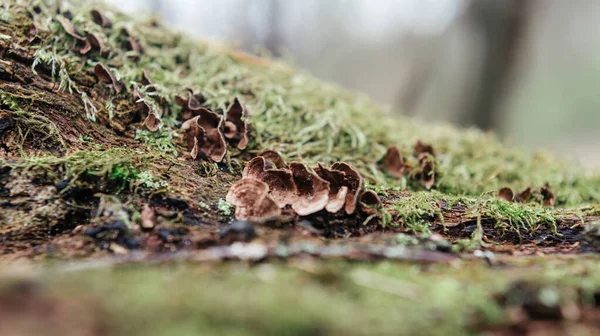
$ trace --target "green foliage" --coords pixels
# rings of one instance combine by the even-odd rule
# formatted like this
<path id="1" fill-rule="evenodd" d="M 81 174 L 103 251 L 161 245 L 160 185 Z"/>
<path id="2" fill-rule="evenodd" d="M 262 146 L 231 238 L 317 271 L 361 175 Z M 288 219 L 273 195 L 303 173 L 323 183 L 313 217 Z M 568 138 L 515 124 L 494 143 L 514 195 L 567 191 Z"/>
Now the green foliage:
<path id="1" fill-rule="evenodd" d="M 160 130 L 156 132 L 152 132 L 145 130 L 136 130 L 136 140 L 142 141 L 151 149 L 163 154 L 175 156 L 177 155 L 177 150 L 173 140 L 178 133 L 172 130 Z"/>
<path id="2" fill-rule="evenodd" d="M 67 64 L 65 60 L 67 56 L 61 55 L 57 52 L 57 45 L 47 45 L 36 51 L 34 55 L 34 59 L 32 65 L 32 71 L 37 74 L 36 67 L 42 63 L 50 66 L 52 79 L 55 83 L 57 79 L 60 81 L 59 86 L 59 90 L 64 92 L 67 91 L 72 94 L 75 92 L 81 92 L 75 83 L 70 77 L 67 67 Z M 85 93 L 82 93 L 82 100 L 84 97 Z M 85 105 L 87 101 L 83 101 Z M 86 112 L 87 110 L 87 104 L 86 106 Z M 95 120 L 94 118 L 89 120 Z"/>
<path id="3" fill-rule="evenodd" d="M 218 209 L 220 213 L 224 216 L 231 216 L 232 214 L 233 207 L 230 203 L 223 199 L 219 199 L 218 205 Z"/>
<path id="4" fill-rule="evenodd" d="M 417 192 L 407 196 L 399 196 L 389 208 L 390 211 L 396 211 L 404 226 L 409 232 L 420 233 L 429 233 L 429 219 L 436 218 L 443 220 L 441 209 L 436 204 L 436 202 L 445 196 L 437 192 Z"/>
<path id="5" fill-rule="evenodd" d="M 534 231 L 541 225 L 549 225 L 552 231 L 556 234 L 556 219 L 561 217 L 560 213 L 549 208 L 533 203 L 521 203 L 509 202 L 492 197 L 479 199 L 471 208 L 472 214 L 478 217 L 492 218 L 496 220 L 496 227 L 507 230 L 515 230 L 518 234 L 523 230 L 530 231 Z"/>
<path id="6" fill-rule="evenodd" d="M 39 157 L 32 157 L 16 162 L 9 164 L 12 168 L 22 169 L 23 173 L 31 172 L 43 174 L 57 181 L 62 180 L 70 180 L 70 187 L 83 178 L 90 177 L 106 178 L 116 184 L 120 190 L 133 187 L 139 175 L 139 171 L 149 163 L 147 163 L 153 156 L 149 154 L 141 152 L 118 148 L 101 151 L 94 151 L 86 150 L 74 152 L 70 155 L 62 157 L 47 156 Z M 68 190 L 69 187 L 62 191 Z"/>
<path id="7" fill-rule="evenodd" d="M 9 4 L 5 4 L 4 6 L 0 7 L 0 20 L 5 22 L 8 23 L 11 21 L 13 15 L 12 14 L 9 10 L 10 8 Z"/>
<path id="8" fill-rule="evenodd" d="M 147 188 L 151 189 L 155 189 L 166 188 L 169 184 L 165 181 L 156 181 L 154 176 L 153 175 L 150 171 L 143 171 L 137 175 L 137 178 L 141 185 Z"/>
<path id="9" fill-rule="evenodd" d="M 120 186 L 120 190 L 124 189 L 128 185 L 134 180 L 138 178 L 138 172 L 134 169 L 132 165 L 128 163 L 121 163 L 113 165 L 111 170 L 108 175 L 108 179 L 114 181 Z M 96 175 L 97 172 L 94 168 L 86 174 L 92 175 Z"/>

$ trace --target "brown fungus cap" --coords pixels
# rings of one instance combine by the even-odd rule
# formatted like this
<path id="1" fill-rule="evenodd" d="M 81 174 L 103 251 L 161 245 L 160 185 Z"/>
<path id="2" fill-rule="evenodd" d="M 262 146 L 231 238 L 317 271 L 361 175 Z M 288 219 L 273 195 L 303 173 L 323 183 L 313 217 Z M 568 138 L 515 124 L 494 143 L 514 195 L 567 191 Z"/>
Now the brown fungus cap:
<path id="1" fill-rule="evenodd" d="M 372 190 L 368 190 L 363 193 L 360 198 L 360 208 L 363 213 L 371 215 L 377 213 L 378 209 L 380 208 L 382 203 L 378 195 Z"/>
<path id="2" fill-rule="evenodd" d="M 542 194 L 543 198 L 543 202 L 544 206 L 548 206 L 550 207 L 554 206 L 556 198 L 554 194 L 551 192 L 550 187 L 548 183 L 547 183 L 541 188 L 540 189 L 540 193 Z"/>
<path id="3" fill-rule="evenodd" d="M 197 111 L 198 111 L 202 108 L 202 104 L 206 101 L 202 94 L 194 94 L 193 90 L 187 89 L 185 95 L 178 95 L 175 97 L 176 103 L 182 107 L 181 119 L 186 120 L 190 119 L 198 115 Z"/>
<path id="4" fill-rule="evenodd" d="M 137 60 L 143 52 L 143 49 L 141 45 L 138 40 L 134 38 L 127 28 L 122 28 L 120 31 L 120 35 L 125 38 L 125 46 L 126 50 L 134 53 L 135 55 L 131 56 L 129 56 L 135 60 Z"/>
<path id="5" fill-rule="evenodd" d="M 28 27 L 26 34 L 26 35 L 28 42 L 32 43 L 36 38 L 38 33 L 38 29 L 36 25 L 33 23 L 31 23 Z"/>
<path id="6" fill-rule="evenodd" d="M 349 190 L 347 186 L 343 186 L 338 189 L 337 193 L 331 194 L 330 192 L 328 204 L 326 206 L 326 210 L 331 213 L 336 213 L 343 209 L 346 202 L 346 198 Z"/>
<path id="7" fill-rule="evenodd" d="M 326 168 L 319 163 L 316 167 L 313 168 L 316 174 L 324 180 L 328 182 L 330 187 L 328 201 L 328 203 L 325 208 L 328 212 L 332 213 L 336 213 L 341 210 L 344 206 L 346 202 L 346 196 L 348 192 L 348 187 L 344 185 L 345 177 L 345 173 L 343 172 L 330 169 Z"/>
<path id="8" fill-rule="evenodd" d="M 280 168 L 286 168 L 287 166 L 285 162 L 278 152 L 272 150 L 268 150 L 259 154 L 258 156 L 264 157 L 267 161 L 271 162 L 275 167 Z"/>
<path id="9" fill-rule="evenodd" d="M 415 152 L 416 156 L 420 156 L 420 155 L 425 153 L 429 154 L 434 157 L 436 156 L 436 155 L 435 151 L 431 145 L 422 143 L 420 140 L 416 142 L 415 147 Z"/>
<path id="10" fill-rule="evenodd" d="M 83 55 L 87 54 L 92 48 L 90 41 L 83 36 L 77 29 L 69 19 L 63 16 L 59 15 L 57 19 L 62 27 L 68 35 L 72 37 L 76 40 L 76 44 L 74 48 L 78 52 Z"/>
<path id="11" fill-rule="evenodd" d="M 387 150 L 384 160 L 385 166 L 390 174 L 395 177 L 398 178 L 402 178 L 406 170 L 407 166 L 404 161 L 402 155 L 399 151 L 396 146 L 390 146 Z"/>
<path id="12" fill-rule="evenodd" d="M 325 206 L 327 211 L 333 213 L 337 212 L 343 208 L 347 214 L 351 214 L 355 211 L 359 196 L 362 192 L 364 188 L 364 183 L 363 179 L 357 171 L 348 164 L 339 162 L 334 164 L 328 169 L 319 164 L 314 169 L 317 175 L 330 183 L 329 203 Z"/>
<path id="13" fill-rule="evenodd" d="M 511 202 L 514 200 L 515 196 L 514 192 L 511 188 L 507 187 L 502 187 L 498 192 L 497 197 L 506 201 Z"/>
<path id="14" fill-rule="evenodd" d="M 361 175 L 352 167 L 348 164 L 343 162 L 337 162 L 330 167 L 334 170 L 340 171 L 345 173 L 344 185 L 348 187 L 348 192 L 346 196 L 345 208 L 346 214 L 352 214 L 356 209 L 357 204 L 359 196 L 364 190 L 364 181 Z"/>
<path id="15" fill-rule="evenodd" d="M 528 187 L 517 195 L 516 196 L 516 200 L 520 202 L 527 202 L 531 196 L 532 194 L 532 188 L 530 187 Z"/>
<path id="16" fill-rule="evenodd" d="M 85 55 L 89 53 L 92 49 L 93 47 L 89 39 L 86 39 L 86 40 L 82 42 L 78 42 L 75 48 L 75 50 L 79 52 L 80 54 Z"/>
<path id="17" fill-rule="evenodd" d="M 292 205 L 293 210 L 300 216 L 306 216 L 323 210 L 329 202 L 329 194 L 330 188 L 328 182 L 313 173 L 303 164 L 295 162 L 291 162 L 290 167 L 297 192 L 297 199 Z"/>
<path id="18" fill-rule="evenodd" d="M 264 157 L 258 156 L 248 162 L 242 174 L 243 178 L 258 180 L 267 184 L 269 188 L 270 195 L 277 205 L 281 208 L 287 205 L 295 203 L 298 197 L 296 188 L 291 171 L 287 169 L 279 169 L 271 165 Z"/>
<path id="19" fill-rule="evenodd" d="M 227 201 L 236 206 L 235 217 L 240 220 L 247 220 L 260 222 L 275 218 L 281 215 L 281 210 L 274 201 L 268 194 L 269 188 L 266 183 L 252 179 L 242 179 L 231 186 L 226 197 Z"/>
<path id="20" fill-rule="evenodd" d="M 88 40 L 90 44 L 92 49 L 97 51 L 101 54 L 99 55 L 103 55 L 105 54 L 107 49 L 106 45 L 103 40 L 99 38 L 94 34 L 88 34 Z"/>
<path id="21" fill-rule="evenodd" d="M 56 18 L 62 27 L 68 35 L 74 38 L 78 41 L 82 42 L 86 41 L 86 39 L 82 34 L 78 32 L 76 28 L 70 20 L 65 17 L 59 14 Z"/>
<path id="22" fill-rule="evenodd" d="M 227 150 L 226 142 L 221 130 L 223 122 L 222 116 L 203 108 L 198 111 L 198 116 L 188 120 L 182 124 L 182 130 L 186 131 L 187 143 L 193 159 L 197 158 L 199 152 L 203 153 L 207 157 L 216 162 L 221 162 L 226 154 Z"/>
<path id="23" fill-rule="evenodd" d="M 122 82 L 116 80 L 116 78 L 112 72 L 104 65 L 101 63 L 97 63 L 94 68 L 94 72 L 97 78 L 104 83 L 112 86 L 118 94 L 125 88 Z"/>
<path id="24" fill-rule="evenodd" d="M 435 184 L 435 166 L 433 156 L 429 152 L 425 152 L 420 154 L 418 158 L 421 170 L 419 174 L 420 183 L 427 189 L 431 189 Z"/>
<path id="25" fill-rule="evenodd" d="M 246 121 L 244 120 L 247 116 L 247 112 L 245 107 L 237 97 L 236 97 L 228 110 L 226 114 L 226 125 L 225 133 L 229 139 L 237 141 L 236 147 L 241 150 L 245 149 L 247 147 L 249 140 L 247 132 L 248 132 L 248 127 Z"/>
<path id="26" fill-rule="evenodd" d="M 154 132 L 158 131 L 159 130 L 162 123 L 161 119 L 154 113 L 150 112 L 144 120 L 144 124 L 149 131 Z M 143 103 L 150 109 L 150 111 L 152 110 L 147 103 Z"/>
<path id="27" fill-rule="evenodd" d="M 99 25 L 104 28 L 108 28 L 112 26 L 112 21 L 101 12 L 95 9 L 90 11 L 90 15 L 91 15 L 93 21 L 98 25 Z"/>
<path id="28" fill-rule="evenodd" d="M 144 86 L 148 86 L 147 92 L 156 92 L 156 88 L 154 87 L 155 83 L 147 73 L 145 70 L 144 71 L 143 69 L 140 83 Z"/>

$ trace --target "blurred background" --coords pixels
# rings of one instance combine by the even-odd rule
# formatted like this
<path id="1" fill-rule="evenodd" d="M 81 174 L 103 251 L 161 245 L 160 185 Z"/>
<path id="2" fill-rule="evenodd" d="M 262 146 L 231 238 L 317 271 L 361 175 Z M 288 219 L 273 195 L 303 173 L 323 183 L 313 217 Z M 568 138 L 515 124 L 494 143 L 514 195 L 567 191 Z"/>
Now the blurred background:
<path id="1" fill-rule="evenodd" d="M 190 33 L 201 39 L 225 41 L 252 53 L 264 53 L 283 58 L 321 78 L 364 93 L 396 112 L 427 120 L 449 121 L 461 126 L 474 126 L 497 133 L 509 143 L 552 150 L 581 161 L 590 167 L 600 167 L 600 52 L 600 1 L 584 0 L 245 0 L 107 0 L 117 8 L 130 13 L 156 14 L 177 29 Z"/>

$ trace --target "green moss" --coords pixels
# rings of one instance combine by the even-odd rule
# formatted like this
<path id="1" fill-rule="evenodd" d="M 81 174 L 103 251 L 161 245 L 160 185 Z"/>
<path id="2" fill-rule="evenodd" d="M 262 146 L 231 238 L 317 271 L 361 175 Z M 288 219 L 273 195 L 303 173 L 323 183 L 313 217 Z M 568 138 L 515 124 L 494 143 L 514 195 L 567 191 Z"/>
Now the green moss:
<path id="1" fill-rule="evenodd" d="M 477 332 L 476 325 L 490 327 L 508 322 L 502 306 L 493 298 L 508 291 L 514 283 L 527 283 L 538 288 L 537 294 L 556 303 L 592 307 L 595 303 L 593 296 L 600 288 L 600 269 L 595 258 L 580 257 L 576 261 L 571 258 L 532 258 L 517 262 L 507 261 L 506 267 L 488 267 L 485 262 L 469 261 L 452 264 L 434 264 L 427 267 L 402 263 L 383 262 L 374 264 L 331 262 L 300 262 L 263 264 L 253 267 L 238 263 L 215 265 L 200 264 L 138 265 L 98 269 L 74 266 L 71 272 L 43 272 L 39 279 L 54 297 L 97 299 L 97 304 L 83 307 L 102 307 L 111 330 L 117 335 L 214 334 L 254 335 L 259 334 L 287 335 L 320 334 L 434 335 L 469 334 Z"/>
<path id="2" fill-rule="evenodd" d="M 122 48 L 119 31 L 132 19 L 117 13 L 112 30 L 103 30 L 92 22 L 88 12 L 89 3 L 74 2 L 70 5 L 63 3 L 63 9 L 70 9 L 75 14 L 73 21 L 79 29 L 91 31 L 106 42 L 109 53 L 108 59 L 96 57 L 84 62 L 81 56 L 69 51 L 74 41 L 53 21 L 39 26 L 52 32 L 41 45 L 57 45 L 62 48 L 38 51 L 41 61 L 54 63 L 58 76 L 70 64 L 85 64 L 84 70 L 90 70 L 97 60 L 108 64 L 127 83 L 138 82 L 142 71 L 147 71 L 157 84 L 158 91 L 153 98 L 162 97 L 169 105 L 170 115 L 164 116 L 166 134 L 171 134 L 176 123 L 174 117 L 180 109 L 174 102 L 175 95 L 182 93 L 183 88 L 192 88 L 205 96 L 210 107 L 225 110 L 234 97 L 241 96 L 251 112 L 249 120 L 253 129 L 250 151 L 256 152 L 268 149 L 278 150 L 288 159 L 305 161 L 309 163 L 346 161 L 357 167 L 374 184 L 385 188 L 406 187 L 406 180 L 396 181 L 388 177 L 378 164 L 388 145 L 397 145 L 411 162 L 412 147 L 417 140 L 431 143 L 439 154 L 437 160 L 437 189 L 446 194 L 475 196 L 507 185 L 517 189 L 550 183 L 558 197 L 558 204 L 574 205 L 583 202 L 600 201 L 600 177 L 596 174 L 589 174 L 582 168 L 544 154 L 536 154 L 506 146 L 492 135 L 472 129 L 461 130 L 445 125 L 418 122 L 399 116 L 391 116 L 363 96 L 349 93 L 334 85 L 325 84 L 303 72 L 297 71 L 275 61 L 257 60 L 231 52 L 225 48 L 201 43 L 171 32 L 167 29 L 140 20 L 129 29 L 144 47 L 144 52 L 135 63 Z M 42 2 L 42 14 L 33 20 L 40 22 L 56 8 L 51 2 Z M 172 151 L 169 141 L 158 140 L 157 149 Z M 409 189 L 420 189 L 419 186 L 408 184 Z M 91 119 L 95 112 L 87 111 Z"/>
<path id="3" fill-rule="evenodd" d="M 156 132 L 150 132 L 146 130 L 136 130 L 136 140 L 142 141 L 150 150 L 154 150 L 166 155 L 167 154 L 174 156 L 178 155 L 177 154 L 177 150 L 173 140 L 177 135 L 176 131 L 170 130 L 171 131 L 163 130 Z"/>
<path id="4" fill-rule="evenodd" d="M 135 137 L 146 146 L 148 153 L 159 153 L 175 156 L 177 151 L 173 141 L 178 135 L 178 115 L 180 108 L 175 102 L 175 96 L 189 88 L 202 93 L 208 106 L 216 110 L 226 110 L 234 97 L 241 97 L 248 107 L 252 141 L 248 151 L 254 153 L 269 149 L 278 150 L 287 160 L 298 160 L 311 164 L 345 161 L 358 168 L 368 181 L 369 187 L 382 194 L 406 189 L 416 191 L 413 195 L 396 199 L 390 207 L 382 210 L 384 225 L 394 225 L 389 212 L 395 211 L 408 230 L 414 232 L 429 232 L 427 219 L 438 218 L 443 221 L 437 201 L 453 202 L 459 200 L 469 207 L 473 215 L 494 218 L 501 229 L 532 230 L 542 224 L 555 229 L 556 219 L 568 212 L 584 215 L 576 205 L 600 202 L 600 175 L 543 153 L 534 153 L 505 145 L 494 136 L 474 129 L 459 130 L 448 125 L 420 122 L 389 114 L 364 96 L 347 92 L 334 85 L 324 83 L 301 71 L 295 70 L 280 62 L 253 58 L 219 46 L 197 42 L 143 19 L 139 21 L 115 12 L 112 29 L 103 29 L 92 22 L 89 12 L 91 5 L 87 2 L 62 2 L 60 10 L 70 10 L 74 15 L 72 21 L 79 30 L 93 33 L 107 44 L 107 56 L 92 55 L 84 57 L 72 51 L 75 42 L 56 21 L 57 4 L 51 1 L 36 1 L 40 11 L 32 18 L 40 30 L 41 46 L 36 52 L 33 67 L 34 71 L 42 63 L 51 68 L 51 75 L 64 91 L 80 95 L 87 119 L 95 120 L 98 113 L 106 113 L 110 119 L 120 112 L 110 99 L 100 111 L 72 80 L 82 73 L 91 73 L 97 61 L 105 64 L 127 84 L 139 83 L 142 71 L 146 71 L 156 83 L 156 92 L 148 92 L 144 86 L 139 89 L 145 100 L 153 106 L 163 100 L 165 109 L 161 131 L 154 133 L 138 130 Z M 388 145 L 397 145 L 410 165 L 418 164 L 412 154 L 416 140 L 432 144 L 438 154 L 436 158 L 436 191 L 431 192 L 405 178 L 397 180 L 388 176 L 380 161 Z M 489 194 L 504 186 L 519 190 L 528 187 L 538 187 L 548 182 L 557 196 L 557 204 L 568 208 L 556 212 L 533 205 L 509 204 L 496 200 Z M 98 164 L 86 161 L 65 163 L 65 176 L 76 180 L 81 173 L 107 175 L 116 167 L 115 178 L 121 181 L 135 179 L 134 173 L 122 172 L 131 158 L 118 159 L 114 162 L 101 157 Z M 145 52 L 135 57 L 123 48 L 124 39 L 120 34 L 121 28 L 127 28 L 143 47 Z M 27 110 L 21 106 L 24 99 L 36 99 L 3 94 L 3 104 L 20 113 Z M 17 3 L 11 0 L 16 17 L 27 19 L 31 3 Z M 244 163 L 233 149 L 227 157 L 230 170 L 240 171 Z M 219 174 L 219 166 L 206 164 L 201 167 L 208 174 Z M 50 124 L 46 123 L 48 136 L 57 134 Z M 32 116 L 23 114 L 21 121 L 32 120 Z M 40 120 L 32 127 L 42 127 Z"/>
<path id="5" fill-rule="evenodd" d="M 114 148 L 101 151 L 77 151 L 69 155 L 62 157 L 49 156 L 24 158 L 17 162 L 5 162 L 6 165 L 14 169 L 19 169 L 24 174 L 30 173 L 48 177 L 56 182 L 63 180 L 68 180 L 72 186 L 82 179 L 90 177 L 105 178 L 115 183 L 120 190 L 149 182 L 147 174 L 143 176 L 142 180 L 138 181 L 141 169 L 148 166 L 152 158 L 156 159 L 158 156 L 138 151 L 118 148 Z M 161 183 L 152 180 L 152 183 Z"/>
<path id="6" fill-rule="evenodd" d="M 557 234 L 556 220 L 564 216 L 559 212 L 537 204 L 528 203 L 528 204 L 509 202 L 493 198 L 479 199 L 471 208 L 472 214 L 478 217 L 490 218 L 496 220 L 496 227 L 506 231 L 515 230 L 520 234 L 521 230 L 532 232 L 542 225 L 547 225 L 553 233 Z"/>
<path id="7" fill-rule="evenodd" d="M 409 232 L 422 233 L 428 233 L 431 220 L 436 219 L 442 222 L 444 221 L 441 208 L 437 204 L 437 202 L 446 198 L 446 196 L 436 191 L 430 192 L 421 191 L 405 196 L 401 196 L 395 199 L 393 203 L 388 210 L 397 212 L 398 216 L 402 223 Z"/>
<path id="8" fill-rule="evenodd" d="M 12 93 L 6 91 L 0 90 L 0 106 L 8 108 L 17 124 L 17 130 L 21 148 L 25 140 L 30 139 L 35 142 L 40 143 L 54 143 L 61 150 L 65 150 L 67 147 L 60 134 L 59 130 L 53 122 L 45 116 L 38 113 L 31 113 L 28 106 L 22 106 L 24 101 L 32 103 L 34 98 L 32 97 L 25 97 Z M 44 135 L 38 138 L 36 135 Z"/>

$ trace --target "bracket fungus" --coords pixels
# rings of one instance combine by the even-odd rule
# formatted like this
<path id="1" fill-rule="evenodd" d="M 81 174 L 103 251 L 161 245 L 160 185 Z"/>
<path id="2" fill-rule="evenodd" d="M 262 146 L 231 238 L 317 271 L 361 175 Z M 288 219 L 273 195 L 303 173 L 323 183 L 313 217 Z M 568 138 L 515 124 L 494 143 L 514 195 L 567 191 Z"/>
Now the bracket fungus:
<path id="1" fill-rule="evenodd" d="M 434 186 L 435 182 L 435 151 L 431 145 L 424 144 L 419 140 L 415 145 L 415 153 L 417 157 L 421 171 L 417 175 L 421 183 L 426 189 L 430 189 Z"/>
<path id="2" fill-rule="evenodd" d="M 419 139 L 415 145 L 415 152 L 417 157 L 421 155 L 426 153 L 431 155 L 431 156 L 435 157 L 436 155 L 435 151 L 431 145 L 422 143 Z"/>
<path id="3" fill-rule="evenodd" d="M 206 109 L 200 108 L 197 116 L 188 120 L 182 124 L 181 129 L 186 132 L 187 147 L 191 151 L 190 154 L 195 160 L 200 152 L 211 159 L 216 162 L 221 162 L 225 156 L 227 150 L 227 146 L 222 131 L 223 117 Z"/>
<path id="4" fill-rule="evenodd" d="M 132 53 L 134 55 L 130 55 L 130 58 L 136 61 L 139 60 L 139 55 L 143 54 L 143 49 L 141 45 L 137 39 L 132 36 L 132 35 L 127 28 L 122 28 L 120 31 L 120 36 L 124 38 L 125 38 L 125 46 L 126 50 Z"/>
<path id="5" fill-rule="evenodd" d="M 198 115 L 197 111 L 204 107 L 201 106 L 205 101 L 204 95 L 200 94 L 194 94 L 193 90 L 187 88 L 187 96 L 179 95 L 175 97 L 176 103 L 182 107 L 182 112 L 181 117 L 184 121 L 192 118 Z"/>
<path id="6" fill-rule="evenodd" d="M 326 207 L 327 211 L 334 213 L 344 208 L 346 214 L 351 214 L 355 211 L 359 196 L 364 191 L 364 181 L 361 175 L 356 170 L 346 163 L 338 162 L 332 165 L 330 169 L 325 168 L 320 164 L 314 168 L 316 173 L 322 178 L 330 183 L 330 193 L 329 202 Z"/>
<path id="7" fill-rule="evenodd" d="M 550 187 L 548 183 L 547 183 L 542 187 L 540 189 L 540 193 L 542 194 L 543 198 L 543 205 L 546 206 L 550 207 L 554 206 L 555 201 L 556 199 L 555 195 L 551 192 Z"/>
<path id="8" fill-rule="evenodd" d="M 435 183 L 435 174 L 434 163 L 433 158 L 428 155 L 422 155 L 422 156 L 419 160 L 421 171 L 419 175 L 421 184 L 427 189 L 431 189 Z"/>
<path id="9" fill-rule="evenodd" d="M 527 202 L 531 197 L 534 192 L 531 187 L 526 188 L 521 192 L 516 195 L 511 188 L 507 187 L 502 187 L 498 192 L 497 197 L 505 200 L 511 202 Z M 539 191 L 543 199 L 542 203 L 546 206 L 553 206 L 555 201 L 555 197 L 550 190 L 549 185 L 545 184 Z"/>
<path id="10" fill-rule="evenodd" d="M 90 44 L 92 50 L 96 50 L 101 55 L 105 55 L 107 51 L 107 49 L 106 45 L 102 39 L 97 37 L 95 34 L 88 34 L 88 40 Z"/>
<path id="11" fill-rule="evenodd" d="M 56 19 L 68 35 L 76 39 L 77 41 L 82 42 L 86 40 L 86 39 L 77 29 L 71 21 L 67 18 L 61 15 L 57 15 Z"/>
<path id="12" fill-rule="evenodd" d="M 96 76 L 100 81 L 113 87 L 117 94 L 121 93 L 124 89 L 124 85 L 121 81 L 117 81 L 116 77 L 114 75 L 105 65 L 101 63 L 97 63 L 94 68 L 94 72 Z"/>
<path id="13" fill-rule="evenodd" d="M 435 184 L 435 151 L 431 145 L 424 144 L 420 141 L 417 141 L 414 148 L 414 154 L 418 162 L 418 167 L 413 168 L 406 163 L 402 154 L 396 146 L 389 146 L 383 159 L 384 166 L 391 175 L 397 178 L 402 178 L 407 171 L 410 172 L 409 177 L 412 179 L 418 179 L 423 186 L 427 189 L 431 189 Z"/>
<path id="14" fill-rule="evenodd" d="M 258 156 L 264 157 L 264 158 L 278 168 L 286 168 L 287 166 L 280 154 L 275 151 L 269 150 L 268 150 L 259 154 Z"/>
<path id="15" fill-rule="evenodd" d="M 346 196 L 346 200 L 344 208 L 347 214 L 351 214 L 355 211 L 358 201 L 360 195 L 364 190 L 364 181 L 361 175 L 352 167 L 348 164 L 343 162 L 337 162 L 332 165 L 331 168 L 338 171 L 345 172 L 344 183 L 348 188 L 348 192 Z"/>
<path id="16" fill-rule="evenodd" d="M 511 202 L 514 200 L 515 196 L 514 192 L 511 188 L 507 187 L 502 187 L 498 192 L 497 197 L 506 201 Z"/>
<path id="17" fill-rule="evenodd" d="M 143 69 L 140 83 L 144 86 L 146 86 L 148 87 L 147 91 L 150 92 L 156 92 L 155 83 L 147 73 L 145 70 L 144 71 Z"/>
<path id="18" fill-rule="evenodd" d="M 292 208 L 298 215 L 303 216 L 309 215 L 315 213 L 324 209 L 328 203 L 329 199 L 329 183 L 310 171 L 305 165 L 297 162 L 292 162 L 290 165 L 297 193 L 297 198 L 293 204 L 292 202 Z"/>
<path id="19" fill-rule="evenodd" d="M 95 9 L 90 11 L 90 15 L 91 15 L 93 21 L 98 25 L 104 28 L 110 28 L 112 25 L 112 21 L 101 12 Z"/>
<path id="20" fill-rule="evenodd" d="M 247 220 L 261 222 L 280 216 L 281 212 L 280 208 L 268 194 L 269 188 L 266 183 L 252 179 L 244 178 L 232 185 L 226 196 L 227 201 L 236 207 L 235 212 L 235 218 L 242 220 Z"/>
<path id="21" fill-rule="evenodd" d="M 228 139 L 233 140 L 237 142 L 236 146 L 238 149 L 243 150 L 247 147 L 249 140 L 247 132 L 248 132 L 248 126 L 245 120 L 247 113 L 245 106 L 241 102 L 237 96 L 230 107 L 226 113 L 225 131 L 225 135 Z"/>
<path id="22" fill-rule="evenodd" d="M 402 178 L 407 168 L 407 166 L 404 161 L 403 157 L 396 146 L 390 146 L 387 150 L 384 160 L 385 166 L 391 175 L 397 178 Z"/>
<path id="23" fill-rule="evenodd" d="M 382 204 L 381 200 L 377 194 L 371 190 L 363 192 L 360 198 L 360 207 L 362 212 L 369 215 L 372 215 L 377 213 Z"/>
<path id="24" fill-rule="evenodd" d="M 297 162 L 290 163 L 289 169 L 279 154 L 273 151 L 265 151 L 263 156 L 258 156 L 248 162 L 242 173 L 242 181 L 256 181 L 253 187 L 263 189 L 255 193 L 254 197 L 263 192 L 268 194 L 270 200 L 280 209 L 289 205 L 298 216 L 307 216 L 323 210 L 332 213 L 337 213 L 344 209 L 347 215 L 355 213 L 359 198 L 363 198 L 365 203 L 369 206 L 378 206 L 382 203 L 374 192 L 364 193 L 364 181 L 361 175 L 356 170 L 346 163 L 339 162 L 333 164 L 330 168 L 326 168 L 319 164 L 312 171 L 304 164 Z M 236 218 L 243 219 L 248 216 L 247 209 L 236 210 Z M 235 193 L 241 186 L 236 183 L 230 188 L 230 193 Z M 230 201 L 234 206 L 241 203 L 232 198 L 236 202 Z M 238 205 L 243 208 L 248 205 Z M 250 182 L 243 182 L 249 185 Z"/>
<path id="25" fill-rule="evenodd" d="M 516 199 L 520 202 L 527 202 L 531 196 L 532 194 L 532 189 L 533 188 L 529 187 L 527 188 L 517 195 L 516 194 Z"/>
<path id="26" fill-rule="evenodd" d="M 270 195 L 280 208 L 295 202 L 297 198 L 296 192 L 296 188 L 291 171 L 287 169 L 279 169 L 271 165 L 264 157 L 258 156 L 248 162 L 242 174 L 243 178 L 248 178 L 258 180 L 265 183 L 269 186 Z"/>
<path id="27" fill-rule="evenodd" d="M 346 198 L 348 191 L 348 186 L 344 185 L 345 175 L 343 172 L 329 169 L 324 167 L 320 163 L 315 167 L 313 168 L 318 176 L 325 180 L 329 182 L 330 186 L 329 194 L 329 198 L 328 202 L 326 206 L 326 210 L 331 213 L 336 213 L 341 210 L 344 206 L 346 202 Z"/>
<path id="28" fill-rule="evenodd" d="M 76 40 L 76 44 L 74 49 L 83 55 L 87 54 L 92 48 L 90 41 L 80 33 L 72 22 L 64 16 L 60 15 L 56 18 L 64 30 L 68 35 L 72 37 Z"/>

